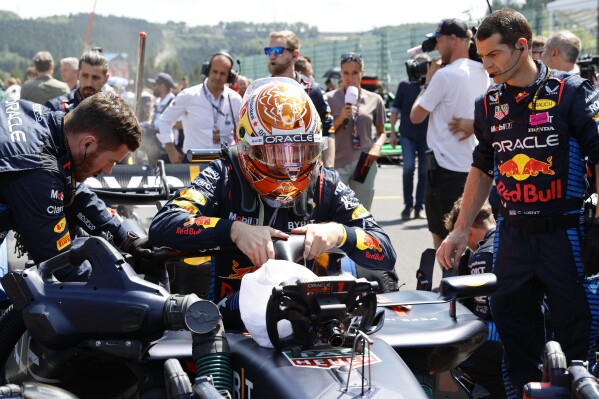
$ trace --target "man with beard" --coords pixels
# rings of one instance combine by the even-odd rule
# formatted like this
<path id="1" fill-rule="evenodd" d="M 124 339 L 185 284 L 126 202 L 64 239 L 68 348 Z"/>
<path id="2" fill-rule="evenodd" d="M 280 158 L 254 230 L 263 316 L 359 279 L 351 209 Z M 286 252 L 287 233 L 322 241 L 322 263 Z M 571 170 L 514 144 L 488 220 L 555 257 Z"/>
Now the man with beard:
<path id="1" fill-rule="evenodd" d="M 271 32 L 269 36 L 269 47 L 264 47 L 265 55 L 268 56 L 268 68 L 273 77 L 287 77 L 295 80 L 303 87 L 315 106 L 321 120 L 323 136 L 328 138 L 328 149 L 324 150 L 323 155 L 323 163 L 326 168 L 333 169 L 335 152 L 333 124 L 330 107 L 319 85 L 315 81 L 308 78 L 295 71 L 295 62 L 300 56 L 300 41 L 293 31 L 284 30 L 286 31 Z"/>
<path id="2" fill-rule="evenodd" d="M 67 113 L 79 105 L 82 100 L 99 92 L 107 81 L 109 77 L 108 70 L 108 62 L 99 49 L 93 49 L 85 52 L 79 60 L 79 68 L 77 74 L 80 85 L 76 87 L 68 93 L 47 101 L 45 105 L 54 111 L 62 111 Z"/>
<path id="3" fill-rule="evenodd" d="M 84 184 L 78 184 L 99 173 L 110 174 L 114 165 L 139 147 L 141 135 L 139 124 L 131 108 L 116 93 L 102 92 L 91 98 L 84 99 L 79 106 L 66 115 L 61 112 L 52 112 L 39 104 L 23 100 L 0 103 L 0 212 L 0 244 L 11 229 L 19 236 L 17 246 L 21 253 L 26 251 L 35 263 L 39 263 L 71 248 L 71 232 L 78 226 L 90 235 L 103 236 L 125 251 L 138 255 L 143 252 L 142 246 L 147 240 L 127 231 L 117 218 L 109 213 L 104 203 Z M 79 267 L 61 269 L 55 276 L 61 280 L 85 281 L 92 269 Z"/>
<path id="4" fill-rule="evenodd" d="M 233 58 L 227 52 L 221 51 L 212 55 L 210 59 L 202 65 L 202 73 L 206 78 L 203 83 L 186 89 L 179 93 L 158 119 L 159 133 L 157 137 L 164 146 L 171 163 L 181 163 L 184 159 L 184 154 L 190 149 L 219 149 L 222 143 L 232 144 L 234 140 L 238 114 L 240 109 L 242 100 L 238 93 L 231 89 L 226 85 L 234 83 L 238 73 L 232 69 L 233 65 Z M 173 125 L 181 119 L 185 137 L 182 148 L 183 153 L 174 145 Z"/>

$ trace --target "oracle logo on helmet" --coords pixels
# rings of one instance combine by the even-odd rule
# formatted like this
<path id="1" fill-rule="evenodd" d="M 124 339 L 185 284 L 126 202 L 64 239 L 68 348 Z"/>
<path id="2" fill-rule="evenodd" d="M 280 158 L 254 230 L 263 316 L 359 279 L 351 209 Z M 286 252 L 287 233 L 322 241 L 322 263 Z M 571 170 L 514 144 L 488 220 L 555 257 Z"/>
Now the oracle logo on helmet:
<path id="1" fill-rule="evenodd" d="M 289 204 L 307 187 L 313 176 L 314 168 L 319 162 L 326 140 L 322 140 L 321 122 L 312 102 L 304 90 L 296 81 L 286 78 L 266 78 L 254 81 L 248 88 L 241 108 L 237 136 L 239 160 L 244 175 L 254 190 L 268 199 L 284 204 Z"/>

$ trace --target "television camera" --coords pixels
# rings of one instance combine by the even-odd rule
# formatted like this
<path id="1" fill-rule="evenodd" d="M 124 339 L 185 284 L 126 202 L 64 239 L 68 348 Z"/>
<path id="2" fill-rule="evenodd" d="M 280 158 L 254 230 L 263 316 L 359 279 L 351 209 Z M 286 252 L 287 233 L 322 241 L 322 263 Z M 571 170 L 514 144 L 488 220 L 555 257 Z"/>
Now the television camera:
<path id="1" fill-rule="evenodd" d="M 580 69 L 580 76 L 591 81 L 594 86 L 596 86 L 597 78 L 596 74 L 599 68 L 599 56 L 595 55 L 596 56 L 585 54 L 579 58 L 577 63 Z"/>
<path id="2" fill-rule="evenodd" d="M 424 84 L 428 67 L 432 61 L 417 62 L 415 59 L 410 59 L 405 62 L 409 83 L 417 83 Z M 420 46 L 408 50 L 408 56 L 414 56 L 421 52 L 428 53 L 435 50 L 437 42 L 435 37 L 431 35 L 424 40 Z M 469 58 L 478 62 L 482 62 L 477 53 L 474 39 L 477 29 L 476 27 L 469 27 L 472 33 L 472 37 L 469 48 Z"/>

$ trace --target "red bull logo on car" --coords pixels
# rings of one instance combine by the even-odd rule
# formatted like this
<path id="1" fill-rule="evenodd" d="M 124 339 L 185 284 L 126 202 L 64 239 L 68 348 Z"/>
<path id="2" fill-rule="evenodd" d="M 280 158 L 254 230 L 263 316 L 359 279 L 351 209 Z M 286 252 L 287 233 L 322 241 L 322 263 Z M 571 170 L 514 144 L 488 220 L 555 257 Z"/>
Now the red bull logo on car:
<path id="1" fill-rule="evenodd" d="M 499 173 L 504 176 L 513 178 L 519 181 L 527 180 L 530 176 L 537 177 L 540 173 L 549 175 L 553 175 L 556 173 L 551 169 L 552 165 L 552 156 L 548 157 L 545 162 L 530 157 L 524 154 L 517 154 L 511 159 L 504 162 L 498 166 Z"/>

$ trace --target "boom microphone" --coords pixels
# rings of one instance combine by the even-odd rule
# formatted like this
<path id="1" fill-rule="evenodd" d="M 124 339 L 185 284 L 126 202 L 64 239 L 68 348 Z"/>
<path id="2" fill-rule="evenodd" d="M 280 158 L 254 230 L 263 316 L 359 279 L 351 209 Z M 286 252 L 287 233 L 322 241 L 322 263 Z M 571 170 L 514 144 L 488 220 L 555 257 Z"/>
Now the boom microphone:
<path id="1" fill-rule="evenodd" d="M 514 68 L 518 63 L 519 61 L 519 57 L 514 64 L 511 67 L 506 70 L 499 73 L 493 74 L 489 74 L 489 77 L 492 78 L 503 74 L 508 72 Z M 521 46 L 518 50 L 521 52 L 525 50 L 524 46 Z"/>
<path id="2" fill-rule="evenodd" d="M 357 103 L 359 95 L 359 91 L 357 87 L 355 86 L 348 86 L 345 93 L 345 101 L 346 105 L 354 105 Z M 343 122 L 343 128 L 346 128 L 349 122 L 349 118 L 346 118 Z"/>

